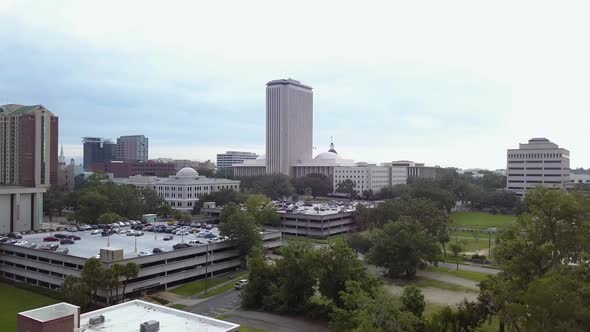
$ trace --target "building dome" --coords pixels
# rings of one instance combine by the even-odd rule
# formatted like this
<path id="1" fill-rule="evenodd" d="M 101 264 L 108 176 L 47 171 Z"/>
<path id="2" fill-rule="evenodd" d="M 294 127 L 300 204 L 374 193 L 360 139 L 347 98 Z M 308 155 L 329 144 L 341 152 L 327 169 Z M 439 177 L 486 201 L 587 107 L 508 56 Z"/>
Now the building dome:
<path id="1" fill-rule="evenodd" d="M 259 156 L 255 159 L 258 160 L 266 160 L 266 154 L 263 154 Z"/>
<path id="2" fill-rule="evenodd" d="M 324 160 L 329 159 L 333 160 L 337 159 L 341 159 L 340 158 L 338 154 L 334 152 L 329 151 L 327 152 L 323 152 L 317 155 L 314 159 L 322 159 Z"/>
<path id="3" fill-rule="evenodd" d="M 341 159 L 340 157 L 334 148 L 334 144 L 332 143 L 330 144 L 330 148 L 327 152 L 323 152 L 317 155 L 314 159 L 332 160 Z"/>
<path id="4" fill-rule="evenodd" d="M 199 176 L 198 172 L 192 168 L 190 167 L 186 167 L 181 169 L 176 173 L 176 177 L 190 178 L 194 178 Z"/>

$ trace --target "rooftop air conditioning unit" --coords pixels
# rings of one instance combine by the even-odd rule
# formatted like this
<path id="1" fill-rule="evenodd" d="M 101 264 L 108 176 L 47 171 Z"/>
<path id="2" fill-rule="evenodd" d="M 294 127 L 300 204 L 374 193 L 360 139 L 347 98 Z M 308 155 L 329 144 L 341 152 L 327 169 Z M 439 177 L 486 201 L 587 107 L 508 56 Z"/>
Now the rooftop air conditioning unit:
<path id="1" fill-rule="evenodd" d="M 105 316 L 103 315 L 98 315 L 100 316 L 91 317 L 89 320 L 89 325 L 92 326 L 93 326 L 104 323 L 105 321 Z"/>
<path id="2" fill-rule="evenodd" d="M 160 322 L 153 320 L 151 320 L 140 324 L 140 332 L 157 332 L 160 330 L 159 323 Z"/>

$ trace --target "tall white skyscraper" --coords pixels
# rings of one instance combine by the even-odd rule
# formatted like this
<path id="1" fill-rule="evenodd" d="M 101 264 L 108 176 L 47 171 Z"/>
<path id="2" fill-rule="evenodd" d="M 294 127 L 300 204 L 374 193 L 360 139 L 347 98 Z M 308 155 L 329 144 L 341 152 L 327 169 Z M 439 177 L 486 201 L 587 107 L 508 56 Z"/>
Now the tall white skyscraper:
<path id="1" fill-rule="evenodd" d="M 298 81 L 291 79 L 281 79 L 268 82 L 266 90 L 266 112 L 267 116 L 266 123 L 267 128 L 266 137 L 266 174 L 282 173 L 288 175 L 292 172 L 291 166 L 312 159 L 313 139 L 313 96 L 312 87 L 305 85 Z"/>

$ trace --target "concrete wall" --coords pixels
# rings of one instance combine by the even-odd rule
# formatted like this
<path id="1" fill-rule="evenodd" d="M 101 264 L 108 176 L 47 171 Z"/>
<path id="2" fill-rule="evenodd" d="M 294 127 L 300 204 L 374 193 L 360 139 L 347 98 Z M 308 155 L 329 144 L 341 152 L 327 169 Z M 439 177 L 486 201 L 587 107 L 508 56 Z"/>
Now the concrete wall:
<path id="1" fill-rule="evenodd" d="M 9 233 L 10 231 L 10 225 L 11 221 L 10 219 L 11 209 L 10 205 L 11 199 L 11 194 L 0 194 L 0 234 Z"/>

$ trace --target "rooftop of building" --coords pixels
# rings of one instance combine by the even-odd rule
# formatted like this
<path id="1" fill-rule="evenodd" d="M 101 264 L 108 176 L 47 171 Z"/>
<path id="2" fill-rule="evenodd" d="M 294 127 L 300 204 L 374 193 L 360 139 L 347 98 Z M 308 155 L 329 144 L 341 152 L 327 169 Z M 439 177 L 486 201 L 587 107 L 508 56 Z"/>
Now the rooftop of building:
<path id="1" fill-rule="evenodd" d="M 99 234 L 91 234 L 92 230 L 80 231 L 72 232 L 63 230 L 63 231 L 48 232 L 32 234 L 24 234 L 22 240 L 28 243 L 22 247 L 36 245 L 34 249 L 39 249 L 44 244 L 59 244 L 59 242 L 44 242 L 44 238 L 57 234 L 72 235 L 80 237 L 80 240 L 74 241 L 74 244 L 59 245 L 59 248 L 68 248 L 67 255 L 86 259 L 100 255 L 100 248 L 122 249 L 123 253 L 124 259 L 138 257 L 140 251 L 147 251 L 151 253 L 154 248 L 158 248 L 165 252 L 169 252 L 173 251 L 173 245 L 182 242 L 188 242 L 192 240 L 198 240 L 205 245 L 208 240 L 203 237 L 198 235 L 199 228 L 195 228 L 195 233 L 188 235 L 181 236 L 168 233 L 157 233 L 145 231 L 143 236 L 129 236 L 125 233 L 116 233 L 108 237 L 104 237 Z M 129 231 L 131 227 L 123 227 L 115 229 L 119 232 Z M 214 227 L 210 230 L 214 235 L 219 236 L 219 231 L 217 227 Z M 173 239 L 169 241 L 164 241 L 165 236 L 173 236 Z M 155 223 L 162 226 L 165 223 Z M 137 251 L 135 246 L 137 243 Z"/>
<path id="2" fill-rule="evenodd" d="M 45 322 L 71 315 L 77 316 L 79 312 L 79 307 L 71 304 L 62 302 L 56 304 L 21 312 L 18 314 L 27 317 L 40 322 Z"/>
<path id="3" fill-rule="evenodd" d="M 39 109 L 47 111 L 47 110 L 44 106 L 40 105 L 29 105 L 11 104 L 8 104 L 0 106 L 0 114 L 16 115 L 23 114 Z"/>
<path id="4" fill-rule="evenodd" d="M 272 80 L 268 82 L 267 81 L 267 86 L 276 85 L 293 85 L 301 87 L 307 89 L 311 90 L 313 89 L 311 86 L 303 84 L 300 81 L 289 78 L 287 79 L 282 79 Z"/>

